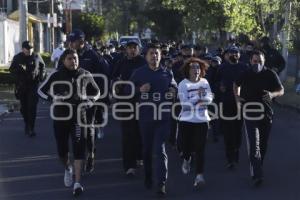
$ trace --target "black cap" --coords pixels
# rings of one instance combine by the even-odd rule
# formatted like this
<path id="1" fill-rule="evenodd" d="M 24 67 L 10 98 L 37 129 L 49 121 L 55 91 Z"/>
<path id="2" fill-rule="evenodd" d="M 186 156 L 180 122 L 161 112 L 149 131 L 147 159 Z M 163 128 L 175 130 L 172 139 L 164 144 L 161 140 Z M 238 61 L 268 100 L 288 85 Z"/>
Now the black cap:
<path id="1" fill-rule="evenodd" d="M 77 40 L 83 39 L 83 40 L 85 39 L 85 35 L 84 32 L 78 29 L 76 29 L 72 31 L 68 36 L 68 41 L 73 42 Z"/>
<path id="2" fill-rule="evenodd" d="M 126 44 L 126 46 L 133 45 L 135 45 L 140 46 L 139 42 L 136 40 L 133 39 L 129 40 Z"/>
<path id="3" fill-rule="evenodd" d="M 22 44 L 22 48 L 28 49 L 32 49 L 33 47 L 32 43 L 29 41 L 24 41 Z"/>
<path id="4" fill-rule="evenodd" d="M 229 53 L 239 53 L 240 51 L 238 47 L 234 45 L 233 45 L 229 47 L 228 50 Z"/>
<path id="5" fill-rule="evenodd" d="M 181 49 L 192 49 L 193 47 L 193 45 L 185 44 L 181 46 Z"/>

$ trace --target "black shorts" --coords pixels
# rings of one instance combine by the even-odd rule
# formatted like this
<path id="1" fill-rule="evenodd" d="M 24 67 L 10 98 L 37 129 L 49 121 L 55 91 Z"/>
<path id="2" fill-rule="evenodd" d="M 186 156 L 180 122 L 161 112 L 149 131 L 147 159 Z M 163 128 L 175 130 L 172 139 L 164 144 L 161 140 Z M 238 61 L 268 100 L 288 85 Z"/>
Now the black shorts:
<path id="1" fill-rule="evenodd" d="M 74 159 L 77 160 L 81 160 L 85 159 L 86 138 L 84 129 L 79 127 L 75 121 L 73 120 L 68 120 L 60 121 L 54 120 L 53 122 L 55 137 L 56 140 L 58 153 L 59 157 L 63 158 L 67 157 L 67 156 L 69 152 L 69 136 L 71 136 L 71 138 L 72 142 Z"/>

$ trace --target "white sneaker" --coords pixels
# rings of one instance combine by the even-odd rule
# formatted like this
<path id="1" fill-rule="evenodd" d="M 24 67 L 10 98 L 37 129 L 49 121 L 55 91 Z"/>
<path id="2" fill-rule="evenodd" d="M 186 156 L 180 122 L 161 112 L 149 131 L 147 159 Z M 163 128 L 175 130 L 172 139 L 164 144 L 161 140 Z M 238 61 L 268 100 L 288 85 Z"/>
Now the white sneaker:
<path id="1" fill-rule="evenodd" d="M 126 175 L 129 176 L 134 176 L 136 172 L 136 169 L 132 168 L 130 168 L 126 171 Z"/>
<path id="2" fill-rule="evenodd" d="M 100 139 L 104 138 L 104 132 L 102 128 L 98 128 L 96 129 L 97 133 L 97 138 Z"/>
<path id="3" fill-rule="evenodd" d="M 64 183 L 66 187 L 71 187 L 73 183 L 73 170 L 72 165 L 71 167 L 70 165 L 68 170 L 66 169 L 65 168 Z"/>
<path id="4" fill-rule="evenodd" d="M 205 180 L 202 174 L 198 174 L 195 179 L 194 183 L 194 187 L 205 185 Z"/>
<path id="5" fill-rule="evenodd" d="M 182 166 L 182 171 L 184 174 L 188 174 L 190 172 L 191 166 L 190 168 L 191 157 L 189 160 L 185 160 L 184 158 Z"/>
<path id="6" fill-rule="evenodd" d="M 73 194 L 74 196 L 78 196 L 83 192 L 83 188 L 80 183 L 75 183 L 73 189 Z"/>

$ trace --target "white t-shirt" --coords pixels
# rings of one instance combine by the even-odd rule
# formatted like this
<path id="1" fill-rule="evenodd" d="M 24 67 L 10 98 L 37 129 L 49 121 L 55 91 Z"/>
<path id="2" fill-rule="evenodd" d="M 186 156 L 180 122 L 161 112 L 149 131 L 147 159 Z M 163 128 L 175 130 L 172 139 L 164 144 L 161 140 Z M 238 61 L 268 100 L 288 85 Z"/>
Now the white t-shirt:
<path id="1" fill-rule="evenodd" d="M 210 116 L 209 118 L 208 112 L 207 105 L 211 103 L 213 99 L 213 96 L 208 82 L 205 78 L 201 78 L 198 82 L 192 82 L 187 79 L 182 80 L 179 84 L 178 91 L 180 102 L 182 106 L 182 108 L 181 112 L 179 116 L 179 121 L 183 121 L 195 123 L 207 122 L 210 121 Z M 202 91 L 200 95 L 199 91 Z"/>

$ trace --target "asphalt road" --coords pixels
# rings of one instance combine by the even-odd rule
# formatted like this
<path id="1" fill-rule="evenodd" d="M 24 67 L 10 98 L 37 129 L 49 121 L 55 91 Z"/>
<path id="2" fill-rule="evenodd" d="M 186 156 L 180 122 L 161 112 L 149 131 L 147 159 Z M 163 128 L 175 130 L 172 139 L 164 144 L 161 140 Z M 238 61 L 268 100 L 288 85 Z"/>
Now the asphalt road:
<path id="1" fill-rule="evenodd" d="M 274 124 L 269 143 L 269 149 L 265 163 L 265 181 L 261 188 L 256 188 L 251 185 L 245 141 L 244 139 L 240 163 L 235 171 L 229 171 L 225 169 L 225 161 L 223 140 L 217 143 L 208 142 L 206 157 L 205 176 L 207 184 L 201 190 L 195 190 L 192 185 L 195 174 L 183 175 L 181 171 L 181 162 L 175 150 L 168 146 L 169 164 L 169 177 L 167 185 L 167 194 L 166 199 L 188 199 L 223 200 L 300 200 L 300 159 L 299 155 L 300 143 L 300 115 L 295 112 L 276 107 Z M 26 137 L 23 132 L 23 123 L 19 112 L 9 114 L 0 125 L 0 200 L 62 200 L 73 199 L 71 188 L 64 187 L 63 180 L 64 170 L 58 161 L 51 120 L 49 116 L 49 107 L 45 104 L 40 104 L 39 109 L 36 129 L 38 137 L 32 138 Z M 143 170 L 139 169 L 137 177 L 132 179 L 127 178 L 122 170 L 121 153 L 121 137 L 118 122 L 110 119 L 108 125 L 105 129 L 105 136 L 103 140 L 98 140 L 95 172 L 91 175 L 84 175 L 82 182 L 86 192 L 78 199 L 98 200 L 115 199 L 157 199 L 155 191 L 146 190 L 143 185 Z"/>

